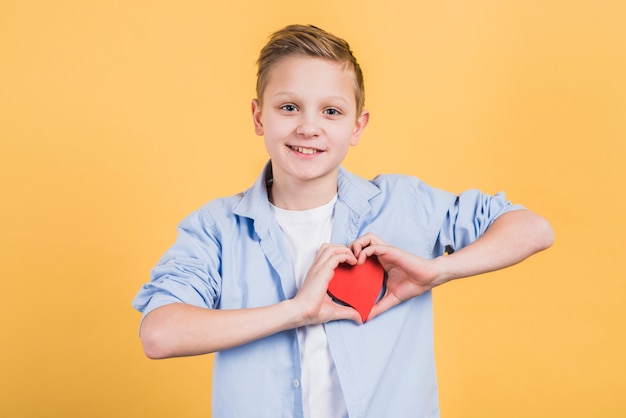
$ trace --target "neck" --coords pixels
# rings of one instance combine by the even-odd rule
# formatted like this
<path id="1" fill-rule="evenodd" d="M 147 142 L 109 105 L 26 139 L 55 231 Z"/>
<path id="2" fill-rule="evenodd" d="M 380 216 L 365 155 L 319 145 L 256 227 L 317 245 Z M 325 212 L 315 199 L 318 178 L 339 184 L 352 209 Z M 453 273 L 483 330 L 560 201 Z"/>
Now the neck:
<path id="1" fill-rule="evenodd" d="M 279 179 L 273 178 L 272 186 L 268 188 L 268 194 L 271 203 L 280 208 L 290 210 L 307 210 L 322 206 L 331 201 L 337 192 L 337 183 L 336 178 L 333 183 L 329 183 L 328 180 L 322 181 L 308 181 L 304 185 L 303 182 L 283 182 Z"/>

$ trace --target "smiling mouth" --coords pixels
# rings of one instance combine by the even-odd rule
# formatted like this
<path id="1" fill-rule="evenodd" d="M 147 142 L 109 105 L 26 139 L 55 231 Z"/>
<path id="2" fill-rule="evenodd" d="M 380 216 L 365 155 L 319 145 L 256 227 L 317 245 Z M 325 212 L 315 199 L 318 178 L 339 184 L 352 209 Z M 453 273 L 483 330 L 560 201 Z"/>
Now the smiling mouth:
<path id="1" fill-rule="evenodd" d="M 298 146 L 288 146 L 293 150 L 303 154 L 310 155 L 320 152 L 320 151 L 315 149 L 302 147 Z"/>

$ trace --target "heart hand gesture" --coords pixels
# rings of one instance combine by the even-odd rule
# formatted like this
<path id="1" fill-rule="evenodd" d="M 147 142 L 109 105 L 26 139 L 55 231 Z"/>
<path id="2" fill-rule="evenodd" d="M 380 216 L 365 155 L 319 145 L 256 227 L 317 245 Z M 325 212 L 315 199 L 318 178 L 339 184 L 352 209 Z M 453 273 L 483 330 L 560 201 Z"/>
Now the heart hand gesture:
<path id="1" fill-rule="evenodd" d="M 297 326 L 320 324 L 339 319 L 349 319 L 361 325 L 362 320 L 359 314 L 352 308 L 335 304 L 327 293 L 328 285 L 334 274 L 336 268 L 341 264 L 354 265 L 357 261 L 350 248 L 342 245 L 332 244 L 324 244 L 318 252 L 315 259 L 308 272 L 303 285 L 294 298 L 300 308 L 302 320 Z"/>
<path id="2" fill-rule="evenodd" d="M 352 251 L 358 260 L 358 264 L 364 263 L 366 258 L 375 255 L 387 274 L 386 293 L 372 309 L 367 319 L 370 320 L 396 305 L 420 295 L 438 285 L 438 279 L 441 277 L 434 261 L 425 259 L 387 244 L 371 232 L 354 241 L 350 246 Z"/>

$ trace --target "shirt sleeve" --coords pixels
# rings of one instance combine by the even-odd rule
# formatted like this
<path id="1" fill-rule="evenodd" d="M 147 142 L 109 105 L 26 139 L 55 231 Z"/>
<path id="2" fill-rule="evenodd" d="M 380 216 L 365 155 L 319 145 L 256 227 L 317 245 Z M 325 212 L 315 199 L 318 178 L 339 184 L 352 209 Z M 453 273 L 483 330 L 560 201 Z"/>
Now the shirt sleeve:
<path id="1" fill-rule="evenodd" d="M 151 272 L 151 280 L 142 286 L 133 301 L 133 307 L 143 313 L 143 317 L 156 308 L 173 303 L 184 303 L 200 307 L 213 308 L 217 302 L 220 289 L 220 263 L 221 255 L 219 237 L 215 223 L 211 221 L 207 214 L 201 211 L 197 211 L 182 221 L 179 226 L 176 242 L 163 256 Z"/>
<path id="2" fill-rule="evenodd" d="M 508 201 L 502 192 L 492 195 L 484 194 L 477 190 L 469 190 L 458 195 L 454 202 L 450 207 L 441 226 L 436 244 L 433 253 L 433 257 L 441 256 L 445 252 L 451 253 L 464 247 L 478 239 L 499 216 L 509 211 L 523 209 L 522 205 L 515 205 Z"/>

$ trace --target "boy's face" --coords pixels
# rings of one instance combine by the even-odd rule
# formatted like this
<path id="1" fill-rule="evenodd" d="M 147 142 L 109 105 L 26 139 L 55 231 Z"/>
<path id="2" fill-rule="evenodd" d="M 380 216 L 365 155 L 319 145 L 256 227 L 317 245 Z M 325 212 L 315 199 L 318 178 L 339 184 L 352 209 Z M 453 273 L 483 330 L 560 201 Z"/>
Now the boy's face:
<path id="1" fill-rule="evenodd" d="M 272 161 L 274 180 L 283 183 L 297 181 L 327 180 L 335 188 L 338 168 L 346 156 L 349 146 L 357 144 L 360 136 L 368 121 L 369 115 L 367 111 L 363 111 L 361 115 L 356 115 L 356 104 L 353 72 L 340 64 L 317 58 L 295 56 L 282 59 L 273 67 L 271 76 L 263 94 L 262 107 L 253 99 L 252 110 L 256 134 L 264 137 L 266 149 Z"/>

